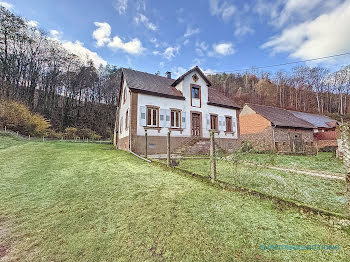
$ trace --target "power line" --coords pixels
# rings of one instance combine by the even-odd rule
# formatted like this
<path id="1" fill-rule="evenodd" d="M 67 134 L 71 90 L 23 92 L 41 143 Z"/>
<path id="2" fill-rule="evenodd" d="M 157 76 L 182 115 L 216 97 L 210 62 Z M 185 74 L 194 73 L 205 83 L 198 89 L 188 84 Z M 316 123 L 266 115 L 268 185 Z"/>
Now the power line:
<path id="1" fill-rule="evenodd" d="M 307 62 L 312 61 L 325 59 L 342 56 L 349 55 L 350 55 L 350 52 L 346 52 L 348 53 L 344 53 L 327 56 L 304 60 L 291 62 L 284 63 L 271 65 L 257 67 L 253 66 L 250 68 L 233 70 L 223 71 L 214 72 L 214 73 L 218 73 L 233 72 L 246 71 L 254 69 L 270 68 L 273 67 L 289 65 L 294 64 Z"/>

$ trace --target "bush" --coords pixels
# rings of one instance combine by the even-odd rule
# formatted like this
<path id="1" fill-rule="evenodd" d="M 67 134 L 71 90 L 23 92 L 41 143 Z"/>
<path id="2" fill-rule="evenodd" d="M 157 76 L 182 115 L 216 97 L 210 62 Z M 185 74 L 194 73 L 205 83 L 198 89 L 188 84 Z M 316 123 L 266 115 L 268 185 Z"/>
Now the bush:
<path id="1" fill-rule="evenodd" d="M 71 127 L 67 127 L 65 130 L 65 134 L 66 138 L 71 139 L 75 139 L 77 136 L 77 128 Z"/>
<path id="2" fill-rule="evenodd" d="M 3 127 L 6 126 L 10 130 L 20 133 L 24 135 L 39 136 L 46 136 L 49 127 L 51 126 L 49 121 L 39 114 L 35 114 L 31 113 L 29 109 L 24 105 L 20 103 L 12 101 L 8 101 L 0 100 L 0 123 Z"/>
<path id="3" fill-rule="evenodd" d="M 253 145 L 248 141 L 244 141 L 246 140 L 242 141 L 241 147 L 240 150 L 242 152 L 249 152 L 253 151 Z"/>

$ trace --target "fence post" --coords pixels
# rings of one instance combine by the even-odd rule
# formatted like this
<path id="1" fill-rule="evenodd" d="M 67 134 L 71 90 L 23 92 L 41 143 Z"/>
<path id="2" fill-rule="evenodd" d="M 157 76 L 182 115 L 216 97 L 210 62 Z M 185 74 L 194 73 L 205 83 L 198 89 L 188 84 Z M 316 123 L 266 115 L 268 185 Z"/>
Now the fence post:
<path id="1" fill-rule="evenodd" d="M 5 133 L 7 131 L 7 127 L 5 125 L 4 129 Z"/>
<path id="2" fill-rule="evenodd" d="M 42 142 L 44 142 L 44 135 L 42 138 Z"/>
<path id="3" fill-rule="evenodd" d="M 17 132 L 17 136 L 19 136 L 19 132 L 17 130 L 16 134 Z"/>
<path id="4" fill-rule="evenodd" d="M 29 141 L 30 139 L 30 134 L 28 137 Z"/>
<path id="5" fill-rule="evenodd" d="M 145 158 L 149 157 L 148 156 L 148 133 L 146 128 L 145 133 Z"/>
<path id="6" fill-rule="evenodd" d="M 210 134 L 210 179 L 212 183 L 214 183 L 216 178 L 216 166 L 215 149 L 215 144 L 214 135 L 214 131 L 211 131 Z"/>
<path id="7" fill-rule="evenodd" d="M 171 132 L 172 131 L 168 130 L 167 137 L 167 164 L 169 168 L 171 165 L 170 150 L 171 150 L 170 145 L 170 136 Z"/>

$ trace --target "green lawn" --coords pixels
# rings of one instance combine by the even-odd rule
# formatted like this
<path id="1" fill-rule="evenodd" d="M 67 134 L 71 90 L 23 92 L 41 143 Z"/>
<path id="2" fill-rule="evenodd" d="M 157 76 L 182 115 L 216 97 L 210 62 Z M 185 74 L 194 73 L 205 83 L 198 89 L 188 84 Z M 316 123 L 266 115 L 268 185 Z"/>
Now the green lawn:
<path id="1" fill-rule="evenodd" d="M 346 169 L 342 162 L 338 159 L 334 157 L 332 153 L 321 152 L 316 156 L 302 156 L 274 154 L 261 154 L 253 153 L 241 154 L 241 156 L 245 161 L 253 163 L 265 165 L 265 164 L 269 165 L 282 167 L 293 168 L 300 170 L 308 170 L 323 171 L 337 173 L 346 173 Z"/>
<path id="2" fill-rule="evenodd" d="M 301 212 L 297 209 L 283 206 L 272 201 L 243 193 L 225 191 L 193 178 L 175 173 L 142 161 L 126 152 L 112 150 L 111 146 L 96 144 L 80 144 L 61 142 L 35 142 L 15 140 L 0 136 L 0 238 L 0 261 L 163 261 L 167 260 L 186 261 L 350 261 L 350 229 L 343 226 L 341 221 Z M 340 251 L 266 251 L 258 249 L 261 244 L 325 244 L 340 245 Z"/>
<path id="3" fill-rule="evenodd" d="M 241 164 L 235 165 L 232 161 L 224 160 L 217 160 L 217 178 L 234 185 L 251 189 L 284 199 L 297 201 L 306 205 L 343 214 L 347 214 L 346 199 L 346 186 L 345 181 L 339 180 L 329 180 L 311 176 L 289 172 L 274 170 L 262 167 L 250 166 Z M 204 176 L 208 176 L 210 171 L 210 163 L 209 159 L 184 159 L 179 161 L 179 167 Z"/>

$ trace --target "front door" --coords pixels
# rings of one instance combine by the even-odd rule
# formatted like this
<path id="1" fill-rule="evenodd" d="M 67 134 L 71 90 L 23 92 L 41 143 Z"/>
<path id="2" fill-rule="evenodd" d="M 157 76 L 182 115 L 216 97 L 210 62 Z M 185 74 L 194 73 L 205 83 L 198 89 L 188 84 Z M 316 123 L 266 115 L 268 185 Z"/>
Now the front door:
<path id="1" fill-rule="evenodd" d="M 192 113 L 192 136 L 200 136 L 200 114 L 196 113 Z"/>

